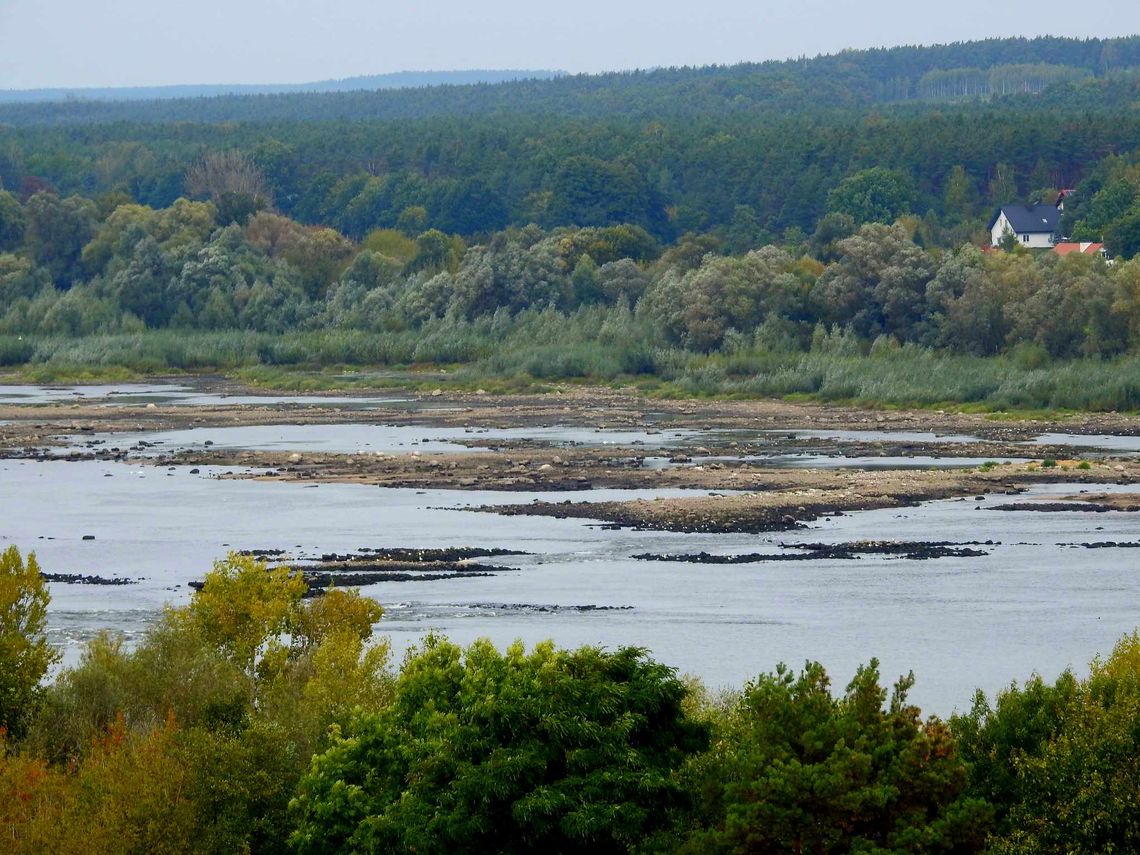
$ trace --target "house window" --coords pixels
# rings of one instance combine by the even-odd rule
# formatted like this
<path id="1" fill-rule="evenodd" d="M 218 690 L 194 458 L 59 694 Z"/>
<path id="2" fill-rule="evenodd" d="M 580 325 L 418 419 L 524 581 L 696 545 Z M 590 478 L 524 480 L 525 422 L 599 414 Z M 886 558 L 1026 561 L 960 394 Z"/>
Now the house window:
<path id="1" fill-rule="evenodd" d="M 1028 234 L 1023 234 L 1021 237 L 1023 243 L 1029 243 L 1030 239 L 1030 235 Z"/>

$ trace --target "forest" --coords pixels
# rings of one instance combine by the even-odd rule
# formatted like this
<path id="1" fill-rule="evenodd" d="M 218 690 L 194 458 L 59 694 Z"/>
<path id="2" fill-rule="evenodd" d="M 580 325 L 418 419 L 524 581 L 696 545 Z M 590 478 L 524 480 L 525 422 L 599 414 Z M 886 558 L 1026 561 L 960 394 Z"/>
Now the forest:
<path id="1" fill-rule="evenodd" d="M 16 125 L 80 125 L 122 122 L 176 122 L 221 123 L 256 121 L 336 122 L 352 119 L 404 120 L 443 116 L 518 115 L 574 117 L 578 119 L 753 116 L 757 113 L 792 112 L 824 108 L 865 108 L 873 105 L 952 100 L 962 97 L 1039 93 L 1052 83 L 1087 84 L 1064 87 L 1056 95 L 1075 104 L 1105 103 L 1134 81 L 1135 68 L 1140 67 L 1140 37 L 1080 39 L 1053 37 L 992 39 L 931 46 L 907 46 L 867 50 L 850 50 L 813 58 L 699 67 L 662 68 L 595 74 L 549 76 L 536 71 L 531 78 L 495 85 L 480 83 L 368 91 L 374 81 L 360 80 L 358 90 L 330 94 L 290 93 L 143 100 L 77 98 L 37 104 L 0 105 L 0 123 Z M 964 86 L 930 85 L 946 74 L 973 80 L 980 72 L 985 84 Z"/>
<path id="2" fill-rule="evenodd" d="M 0 106 L 0 308 L 0 364 L 49 378 L 88 369 L 146 372 L 344 365 L 459 365 L 471 375 L 524 385 L 529 380 L 660 381 L 683 393 L 798 394 L 907 403 L 980 402 L 990 406 L 1135 408 L 1139 405 L 1140 253 L 1140 118 L 1132 107 L 1140 80 L 1140 39 L 1084 40 L 1041 38 L 855 52 L 789 62 L 369 92 Z M 1109 258 L 988 250 L 990 220 L 999 204 L 1055 201 L 1067 189 L 1061 237 L 1105 243 Z M 920 388 L 932 360 L 943 364 L 944 387 Z M 1063 384 L 1061 366 L 1094 383 Z M 874 90 L 894 80 L 896 97 Z"/>
<path id="3" fill-rule="evenodd" d="M 635 648 L 563 650 L 547 643 L 498 651 L 485 640 L 464 648 L 430 635 L 395 667 L 387 640 L 372 635 L 383 609 L 353 589 L 337 589 L 311 600 L 300 577 L 236 553 L 217 563 L 187 605 L 169 608 L 131 649 L 109 634 L 89 642 L 78 663 L 45 677 L 57 656 L 43 634 L 49 598 L 36 557 L 11 547 L 0 555 L 0 833 L 6 853 L 264 853 L 411 852 L 880 853 L 1047 853 L 1132 851 L 1139 845 L 1136 715 L 1140 706 L 1140 635 L 1128 635 L 1082 680 L 1065 671 L 1052 684 L 1036 676 L 989 699 L 980 693 L 947 721 L 924 715 L 906 699 L 915 675 L 903 675 L 887 690 L 873 658 L 839 691 L 821 665 L 776 666 L 735 691 L 712 692 Z"/>
<path id="4" fill-rule="evenodd" d="M 875 167 L 840 183 L 814 231 L 759 245 L 748 232 L 691 233 L 665 244 L 639 225 L 512 227 L 477 238 L 420 227 L 376 228 L 357 241 L 334 228 L 308 226 L 257 205 L 257 192 L 213 192 L 213 201 L 182 198 L 159 210 L 117 197 L 100 200 L 40 191 L 25 201 L 0 191 L 0 365 L 27 371 L 124 368 L 144 372 L 350 365 L 403 366 L 432 364 L 460 366 L 473 378 L 674 381 L 689 393 L 814 394 L 827 398 L 875 398 L 850 385 L 851 374 L 882 380 L 883 371 L 910 375 L 894 393 L 879 385 L 879 399 L 902 403 L 983 402 L 996 406 L 1133 409 L 1140 405 L 1136 352 L 1140 339 L 1140 261 L 1042 253 L 938 247 L 923 219 L 889 210 L 891 196 L 865 192 L 865 185 L 895 186 L 895 176 Z M 202 181 L 261 182 L 260 174 L 246 157 L 231 152 L 191 169 L 190 182 Z M 1085 207 L 1080 229 L 1138 175 L 1130 158 L 1110 158 L 1099 169 L 1115 176 Z M 944 387 L 929 381 L 929 360 L 944 363 Z M 1093 382 L 1075 382 L 1061 365 L 1093 375 Z"/>

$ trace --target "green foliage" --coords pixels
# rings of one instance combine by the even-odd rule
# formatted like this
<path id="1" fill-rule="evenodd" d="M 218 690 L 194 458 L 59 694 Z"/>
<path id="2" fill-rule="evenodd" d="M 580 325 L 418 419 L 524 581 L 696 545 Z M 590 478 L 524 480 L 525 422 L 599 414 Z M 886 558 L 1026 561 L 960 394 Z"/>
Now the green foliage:
<path id="1" fill-rule="evenodd" d="M 849 215 L 857 224 L 872 223 L 892 223 L 903 214 L 909 211 L 913 192 L 906 177 L 895 171 L 881 167 L 873 167 L 858 172 L 846 178 L 828 195 L 828 206 L 831 213 Z"/>
<path id="2" fill-rule="evenodd" d="M 45 635 L 47 609 L 50 597 L 33 552 L 25 560 L 14 545 L 0 553 L 0 730 L 16 736 L 22 735 L 39 698 L 40 683 L 49 668 L 59 655 L 49 644 Z"/>
<path id="3" fill-rule="evenodd" d="M 0 189 L 0 252 L 7 252 L 23 245 L 26 220 L 24 212 L 17 198 L 10 193 Z"/>
<path id="4" fill-rule="evenodd" d="M 862 338 L 872 340 L 883 333 L 902 339 L 924 341 L 929 337 L 923 322 L 929 311 L 926 301 L 928 284 L 934 277 L 937 270 L 934 260 L 911 240 L 902 228 L 875 224 L 864 226 L 855 235 L 839 242 L 840 260 L 825 271 L 818 281 L 816 291 L 827 320 L 849 326 Z"/>
<path id="5" fill-rule="evenodd" d="M 986 802 L 966 796 L 966 766 L 958 756 L 949 729 L 935 718 L 922 722 L 919 710 L 905 702 L 913 677 L 900 679 L 886 708 L 887 692 L 879 687 L 877 664 L 873 659 L 870 667 L 860 668 L 842 698 L 833 698 L 824 668 L 810 662 L 798 676 L 783 666 L 751 683 L 720 726 L 711 753 L 696 765 L 697 785 L 705 796 L 702 829 L 691 835 L 682 852 L 981 852 L 990 820 Z"/>
<path id="6" fill-rule="evenodd" d="M 1138 728 L 1140 721 L 1140 636 L 1134 633 L 1120 640 L 1109 659 L 1093 661 L 1089 678 L 1079 681 L 1066 671 L 1052 687 L 1036 676 L 1021 688 L 1014 686 L 999 695 L 992 709 L 980 695 L 970 714 L 953 722 L 965 757 L 971 763 L 971 790 L 995 804 L 999 820 L 990 849 L 999 853 L 1126 852 L 1140 847 L 1137 803 L 1133 796 L 1140 783 Z"/>
<path id="7" fill-rule="evenodd" d="M 284 366 L 463 364 L 470 383 L 489 378 L 516 388 L 561 376 L 609 381 L 652 374 L 671 392 L 810 395 L 823 399 L 984 402 L 993 406 L 1132 408 L 1140 395 L 1130 360 L 1140 346 L 1140 266 L 1021 249 L 984 254 L 962 243 L 981 240 L 989 207 L 1053 186 L 1068 186 L 1064 231 L 1106 241 L 1121 262 L 1137 248 L 1140 116 L 1132 108 L 1140 78 L 1120 71 L 1140 61 L 1140 39 L 1078 40 L 1048 38 L 850 53 L 807 61 L 552 80 L 502 86 L 133 105 L 87 104 L 0 108 L 13 121 L 0 148 L 1 180 L 25 196 L 0 195 L 0 362 L 41 378 L 115 370 L 277 370 Z M 1012 357 L 1009 376 L 957 356 Z M 1059 365 L 1082 384 L 1065 390 L 1045 369 Z M 134 114 L 148 122 L 104 123 L 108 117 Z M 949 368 L 946 378 L 918 374 L 933 365 Z M 1094 377 L 1085 360 L 1107 360 Z M 82 129 L 49 126 L 89 119 Z M 879 365 L 858 363 L 869 350 Z"/>
<path id="8" fill-rule="evenodd" d="M 291 840 L 296 852 L 386 851 L 391 852 L 574 851 L 625 852 L 661 826 L 686 799 L 674 773 L 684 759 L 706 745 L 705 727 L 687 718 L 682 707 L 687 691 L 668 668 L 649 661 L 642 651 L 627 648 L 609 654 L 590 647 L 567 653 L 542 643 L 527 655 L 519 643 L 501 654 L 485 641 L 464 649 L 430 637 L 423 648 L 405 662 L 391 707 L 378 715 L 362 717 L 323 755 L 316 758 L 291 808 L 298 826 Z"/>
<path id="9" fill-rule="evenodd" d="M 94 234 L 96 214 L 94 203 L 76 196 L 62 199 L 52 193 L 36 193 L 25 205 L 26 224 L 25 235 L 26 245 L 34 260 L 48 271 L 54 283 L 61 288 L 70 287 L 81 275 L 81 256 L 84 247 Z"/>
<path id="10" fill-rule="evenodd" d="M 433 228 L 471 238 L 535 222 L 548 228 L 629 223 L 666 242 L 689 231 L 709 232 L 738 255 L 797 229 L 810 235 L 833 201 L 861 221 L 892 220 L 905 209 L 930 218 L 928 238 L 947 247 L 969 237 L 989 202 L 1004 204 L 1048 184 L 1081 185 L 1075 208 L 1105 186 L 1096 161 L 1106 152 L 1134 149 L 1140 120 L 1129 107 L 1138 89 L 1135 75 L 1061 81 L 1044 72 L 1064 65 L 1065 75 L 1104 74 L 1100 54 L 1107 46 L 1140 63 L 1136 38 L 1121 40 L 1019 39 L 851 53 L 807 61 L 564 78 L 542 82 L 381 92 L 106 104 L 0 105 L 7 132 L 0 163 L 7 189 L 49 187 L 102 199 L 101 218 L 119 193 L 156 209 L 167 207 L 185 191 L 213 200 L 219 224 L 242 223 L 265 203 L 298 222 L 331 226 L 356 241 L 378 228 L 415 236 Z M 925 74 L 991 74 L 995 92 L 1017 87 L 1019 95 L 987 94 L 961 105 L 929 104 L 923 80 Z M 84 124 L 81 132 L 52 127 L 56 122 Z"/>
<path id="11" fill-rule="evenodd" d="M 127 650 L 120 639 L 105 635 L 90 643 L 77 667 L 66 669 L 48 689 L 23 745 L 24 758 L 40 757 L 54 765 L 29 766 L 26 759 L 0 757 L 0 789 L 15 787 L 30 808 L 10 821 L 29 852 L 282 852 L 289 829 L 285 808 L 312 756 L 327 747 L 331 726 L 348 724 L 355 710 L 380 710 L 391 698 L 387 642 L 368 643 L 381 607 L 353 591 L 334 591 L 322 599 L 301 600 L 304 583 L 287 571 L 271 571 L 255 559 L 234 555 L 215 566 L 187 606 L 168 609 L 134 649 Z"/>
<path id="12" fill-rule="evenodd" d="M 737 695 L 715 697 L 635 648 L 558 650 L 548 641 L 527 653 L 519 642 L 502 653 L 484 640 L 464 649 L 434 636 L 408 655 L 397 679 L 387 674 L 388 645 L 369 641 L 381 607 L 356 591 L 334 590 L 317 599 L 302 599 L 297 577 L 235 554 L 217 564 L 186 607 L 170 608 L 131 650 L 110 634 L 99 637 L 45 689 L 41 703 L 21 701 L 21 728 L 0 731 L 0 823 L 7 853 L 101 853 L 460 852 L 703 852 L 1053 853 L 1134 851 L 1140 845 L 1136 792 L 1140 784 L 1140 633 L 1128 635 L 1081 680 L 1068 671 L 1050 685 L 1038 677 L 999 693 L 993 705 L 979 692 L 969 713 L 942 724 L 906 702 L 913 676 L 901 678 L 888 698 L 873 659 L 837 698 L 821 665 L 763 674 Z M 0 699 L 32 695 L 53 657 L 42 635 L 46 593 L 33 555 L 24 560 L 13 546 L 0 556 Z M 866 364 L 890 364 L 906 353 L 903 346 Z M 604 336 L 626 337 L 629 330 L 606 319 Z M 542 312 L 528 321 L 533 332 L 549 321 Z"/>

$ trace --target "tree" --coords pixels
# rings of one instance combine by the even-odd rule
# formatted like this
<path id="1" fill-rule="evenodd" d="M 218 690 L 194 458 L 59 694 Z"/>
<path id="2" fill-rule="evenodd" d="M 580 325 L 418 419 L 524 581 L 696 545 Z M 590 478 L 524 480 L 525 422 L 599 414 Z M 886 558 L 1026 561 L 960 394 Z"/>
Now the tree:
<path id="1" fill-rule="evenodd" d="M 989 184 L 989 191 L 991 202 L 998 206 L 1010 203 L 1017 195 L 1017 180 L 1013 168 L 1007 164 L 998 161 L 993 170 L 993 176 Z"/>
<path id="2" fill-rule="evenodd" d="M 334 590 L 319 598 L 301 599 L 304 582 L 286 570 L 272 572 L 263 562 L 233 554 L 216 565 L 187 606 L 168 609 L 131 650 L 108 633 L 90 642 L 78 666 L 64 671 L 45 694 L 44 703 L 25 743 L 54 765 L 30 769 L 5 758 L 0 738 L 0 798 L 12 793 L 30 806 L 13 814 L 0 805 L 0 822 L 10 821 L 16 838 L 35 841 L 21 852 L 281 853 L 286 850 L 288 802 L 311 757 L 329 747 L 330 729 L 347 726 L 354 710 L 379 711 L 391 698 L 387 642 L 368 643 L 381 607 L 356 591 Z"/>
<path id="3" fill-rule="evenodd" d="M 857 231 L 857 225 L 854 218 L 850 214 L 833 212 L 826 215 L 820 220 L 810 240 L 813 257 L 824 262 L 830 262 L 836 260 L 839 254 L 836 247 L 837 242 L 852 236 Z"/>
<path id="4" fill-rule="evenodd" d="M 59 655 L 49 644 L 45 635 L 47 609 L 50 597 L 34 553 L 29 553 L 25 561 L 16 547 L 12 546 L 0 554 L 0 727 L 15 736 L 22 735 L 40 693 L 40 682 Z"/>
<path id="5" fill-rule="evenodd" d="M 505 227 L 509 221 L 509 212 L 501 194 L 489 187 L 480 179 L 465 178 L 452 185 L 442 196 L 438 203 L 438 211 L 435 221 L 441 229 L 447 232 L 465 235 L 494 232 Z M 402 213 L 401 221 L 405 220 Z"/>
<path id="6" fill-rule="evenodd" d="M 416 243 L 416 254 L 407 265 L 407 272 L 429 271 L 435 273 L 445 269 L 454 272 L 463 256 L 463 241 L 457 237 L 447 235 L 436 229 L 432 229 L 418 236 Z"/>
<path id="7" fill-rule="evenodd" d="M 250 157 L 236 149 L 222 152 L 211 152 L 189 168 L 186 175 L 186 188 L 191 195 L 207 197 L 217 206 L 219 222 L 224 225 L 236 223 L 244 225 L 253 214 L 260 210 L 271 207 L 273 203 L 272 196 L 262 171 Z"/>
<path id="8" fill-rule="evenodd" d="M 353 256 L 355 248 L 343 235 L 333 229 L 305 227 L 285 217 L 267 212 L 260 212 L 250 220 L 244 231 L 246 240 L 274 259 L 284 259 L 299 273 L 305 292 L 312 297 L 321 296 L 343 271 Z"/>
<path id="9" fill-rule="evenodd" d="M 905 701 L 914 676 L 900 678 L 887 706 L 887 692 L 880 687 L 877 661 L 866 667 L 861 667 L 841 698 L 833 698 L 827 672 L 817 663 L 809 663 L 798 676 L 784 666 L 751 682 L 720 726 L 711 753 L 695 764 L 696 785 L 705 795 L 703 827 L 690 837 L 682 852 L 856 853 L 861 852 L 892 853 L 981 852 L 990 818 L 987 804 L 966 794 L 966 767 L 957 754 L 949 729 L 937 719 L 921 720 L 919 710 Z"/>
<path id="10" fill-rule="evenodd" d="M 1035 677 L 1022 688 L 1015 686 L 1000 694 L 992 709 L 980 695 L 969 715 L 953 723 L 971 765 L 971 787 L 977 794 L 992 799 L 998 809 L 999 823 L 989 851 L 1017 855 L 1081 852 L 1133 852 L 1140 848 L 1140 805 L 1135 797 L 1140 785 L 1140 634 L 1134 632 L 1121 640 L 1107 660 L 1095 659 L 1086 680 L 1076 680 L 1070 672 L 1063 673 L 1052 687 Z"/>
<path id="11" fill-rule="evenodd" d="M 1137 188 L 1130 180 L 1120 179 L 1108 184 L 1094 194 L 1080 210 L 1082 215 L 1073 228 L 1073 238 L 1077 240 L 1099 241 L 1104 239 L 1109 231 L 1115 228 L 1118 222 L 1128 216 L 1137 199 Z"/>
<path id="12" fill-rule="evenodd" d="M 124 310 L 132 312 L 151 328 L 165 324 L 174 308 L 168 298 L 168 284 L 176 270 L 151 237 L 145 237 L 137 243 L 126 266 L 115 274 L 110 284 L 116 293 L 119 304 Z"/>
<path id="13" fill-rule="evenodd" d="M 205 639 L 227 653 L 238 666 L 251 674 L 259 659 L 287 628 L 290 618 L 308 587 L 301 577 L 287 568 L 268 570 L 264 563 L 254 558 L 235 554 L 215 564 L 191 602 L 186 615 L 203 630 Z"/>
<path id="14" fill-rule="evenodd" d="M 946 179 L 943 195 L 943 204 L 946 221 L 950 224 L 957 224 L 969 218 L 976 207 L 977 194 L 970 177 L 962 165 L 955 165 Z"/>
<path id="15" fill-rule="evenodd" d="M 1070 671 L 1065 671 L 1052 686 L 1036 675 L 1020 687 L 1014 685 L 998 694 L 993 706 L 981 691 L 976 694 L 969 713 L 951 718 L 950 725 L 958 744 L 961 756 L 969 767 L 970 793 L 987 801 L 994 810 L 994 832 L 999 837 L 1017 829 L 1010 817 L 1011 812 L 1027 798 L 1026 782 L 1018 771 L 1025 761 L 1040 757 L 1046 745 L 1059 732 L 1078 691 L 1079 682 Z"/>
<path id="16" fill-rule="evenodd" d="M 35 265 L 29 258 L 6 253 L 0 253 L 0 306 L 10 306 L 19 298 L 31 298 L 44 287 L 51 286 L 46 271 Z"/>
<path id="17" fill-rule="evenodd" d="M 94 202 L 75 196 L 62 199 L 52 193 L 36 193 L 25 205 L 26 224 L 25 241 L 35 261 L 47 269 L 56 285 L 61 288 L 67 288 L 82 277 L 81 257 L 83 249 L 95 232 L 96 213 Z"/>
<path id="18" fill-rule="evenodd" d="M 501 653 L 485 640 L 464 650 L 434 636 L 404 664 L 391 706 L 379 715 L 363 716 L 323 755 L 316 757 L 291 807 L 297 828 L 291 839 L 297 853 L 368 851 L 436 853 L 521 852 L 626 852 L 667 823 L 673 810 L 684 806 L 687 798 L 675 774 L 682 762 L 707 744 L 706 727 L 686 717 L 683 706 L 687 691 L 669 668 L 650 661 L 641 650 L 626 648 L 610 653 L 593 648 L 559 652 L 548 641 L 527 654 L 520 643 Z"/>
<path id="19" fill-rule="evenodd" d="M 23 244 L 26 221 L 23 209 L 16 197 L 0 188 L 0 253 L 16 249 Z"/>
<path id="20" fill-rule="evenodd" d="M 998 242 L 998 246 L 1002 251 L 1007 253 L 1022 252 L 1021 244 L 1015 232 L 1007 225 L 1003 230 Z"/>
<path id="21" fill-rule="evenodd" d="M 1128 259 L 1140 253 L 1140 208 L 1134 208 L 1119 219 L 1105 227 L 1104 238 L 1107 250 L 1113 255 L 1124 259 Z"/>
<path id="22" fill-rule="evenodd" d="M 833 213 L 848 214 L 858 225 L 874 222 L 890 224 L 903 214 L 909 211 L 914 191 L 908 178 L 899 172 L 881 167 L 873 167 L 858 172 L 844 179 L 828 196 L 828 210 Z"/>
<path id="23" fill-rule="evenodd" d="M 549 216 L 553 219 L 551 225 L 605 226 L 626 222 L 651 227 L 657 218 L 652 210 L 648 191 L 643 178 L 630 163 L 606 161 L 592 156 L 581 155 L 566 159 L 553 177 L 551 189 L 553 194 Z"/>
<path id="24" fill-rule="evenodd" d="M 868 223 L 855 235 L 836 244 L 841 255 L 839 262 L 827 268 L 817 283 L 817 297 L 828 311 L 830 322 L 851 325 L 860 336 L 872 340 L 882 334 L 892 335 L 902 340 L 922 340 L 929 331 L 925 329 L 927 285 L 935 275 L 934 260 L 913 242 L 900 227 Z"/>

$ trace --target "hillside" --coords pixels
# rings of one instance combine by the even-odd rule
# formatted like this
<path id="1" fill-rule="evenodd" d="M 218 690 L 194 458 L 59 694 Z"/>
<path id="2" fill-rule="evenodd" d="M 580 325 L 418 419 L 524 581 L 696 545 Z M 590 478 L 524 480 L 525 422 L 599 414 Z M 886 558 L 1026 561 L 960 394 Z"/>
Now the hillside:
<path id="1" fill-rule="evenodd" d="M 300 93 L 354 92 L 450 85 L 498 84 L 511 81 L 548 79 L 564 75 L 561 71 L 507 69 L 501 70 L 408 71 L 293 84 L 218 84 L 118 87 L 87 87 L 20 89 L 0 89 L 0 104 L 84 101 L 88 102 L 143 101 Z"/>
<path id="2" fill-rule="evenodd" d="M 1117 79 L 1140 66 L 1140 36 L 1123 38 L 1078 40 L 1053 37 L 999 39 L 925 47 L 912 46 L 845 52 L 808 59 L 694 68 L 677 68 L 520 80 L 500 83 L 452 81 L 456 85 L 364 91 L 285 91 L 109 102 L 85 100 L 0 106 L 0 123 L 23 125 L 133 121 L 142 122 L 321 121 L 355 119 L 390 120 L 454 115 L 553 114 L 583 118 L 736 115 L 759 111 L 795 111 L 807 108 L 844 108 L 1040 92 L 1054 84 Z M 1083 97 L 1100 102 L 1103 96 L 1095 90 Z M 361 90 L 374 87 L 347 81 L 346 86 Z"/>

